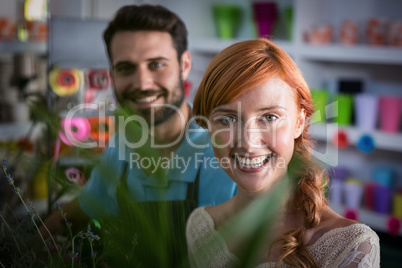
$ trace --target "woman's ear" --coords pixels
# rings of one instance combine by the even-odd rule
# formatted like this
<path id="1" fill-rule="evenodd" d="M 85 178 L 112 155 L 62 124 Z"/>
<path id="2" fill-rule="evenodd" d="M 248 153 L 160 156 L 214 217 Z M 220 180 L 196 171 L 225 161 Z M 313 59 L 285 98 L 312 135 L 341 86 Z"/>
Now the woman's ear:
<path id="1" fill-rule="evenodd" d="M 185 51 L 184 51 L 181 57 L 181 63 L 180 61 L 181 67 L 181 71 L 182 79 L 184 82 L 187 78 L 190 72 L 191 68 L 191 56 L 189 51 L 187 50 Z"/>
<path id="2" fill-rule="evenodd" d="M 306 113 L 305 109 L 301 109 L 301 111 L 299 113 L 298 118 L 296 124 L 295 130 L 294 139 L 297 139 L 302 133 L 304 129 L 305 125 L 306 117 Z"/>

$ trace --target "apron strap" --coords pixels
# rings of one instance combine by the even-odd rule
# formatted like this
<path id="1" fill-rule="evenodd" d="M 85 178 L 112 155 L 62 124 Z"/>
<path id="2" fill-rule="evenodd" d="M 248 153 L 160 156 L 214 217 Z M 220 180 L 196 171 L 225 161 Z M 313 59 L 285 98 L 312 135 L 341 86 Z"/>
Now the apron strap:
<path id="1" fill-rule="evenodd" d="M 198 205 L 200 169 L 197 172 L 195 181 L 187 184 L 186 200 L 174 201 L 158 201 L 140 202 L 132 204 L 128 197 L 130 196 L 127 182 L 128 178 L 128 163 L 124 162 L 120 185 L 117 187 L 116 192 L 120 215 L 129 226 L 135 226 L 135 229 L 138 233 L 138 244 L 142 246 L 135 248 L 135 257 L 141 263 L 155 267 L 160 265 L 160 260 L 156 259 L 152 253 L 155 245 L 150 244 L 150 240 L 156 243 L 158 239 L 162 239 L 159 243 L 163 250 L 159 253 L 164 254 L 167 267 L 188 267 L 186 237 L 185 235 L 186 221 L 189 215 Z M 159 223 L 165 221 L 166 225 L 165 228 L 160 228 Z M 137 216 L 142 214 L 142 218 Z"/>
<path id="2" fill-rule="evenodd" d="M 122 175 L 120 181 L 121 179 L 121 185 L 122 183 L 123 187 L 128 188 L 128 184 L 127 182 L 128 176 L 127 172 L 128 174 L 127 168 L 128 170 L 128 163 L 126 162 L 124 162 L 124 165 Z"/>
<path id="3" fill-rule="evenodd" d="M 189 183 L 187 189 L 186 200 L 194 200 L 196 207 L 198 207 L 199 189 L 200 172 L 201 168 L 200 167 L 197 172 L 196 178 L 194 182 L 193 183 Z"/>

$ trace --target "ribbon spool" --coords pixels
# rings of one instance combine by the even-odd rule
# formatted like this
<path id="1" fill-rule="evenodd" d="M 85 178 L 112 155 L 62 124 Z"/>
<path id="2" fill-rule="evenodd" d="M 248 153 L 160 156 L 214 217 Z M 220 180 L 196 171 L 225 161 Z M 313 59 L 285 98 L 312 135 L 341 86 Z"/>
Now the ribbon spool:
<path id="1" fill-rule="evenodd" d="M 59 131 L 59 136 L 62 141 L 67 145 L 71 146 L 76 145 L 72 142 L 81 142 L 85 140 L 89 137 L 91 128 L 91 126 L 87 118 L 76 117 L 76 118 L 67 119 L 63 119 L 61 122 L 61 128 L 65 131 Z M 69 131 L 75 140 L 71 141 L 69 139 L 66 134 L 68 130 Z M 70 124 L 68 124 L 69 122 L 70 120 Z"/>
<path id="2" fill-rule="evenodd" d="M 114 122 L 112 118 L 105 117 L 101 117 L 97 118 L 93 117 L 95 118 L 89 118 L 89 122 L 91 127 L 90 138 L 97 141 L 101 141 L 108 142 L 109 138 L 110 138 L 110 134 L 114 129 Z"/>
<path id="3" fill-rule="evenodd" d="M 110 83 L 109 72 L 106 70 L 91 70 L 88 75 L 90 88 L 91 88 L 99 90 L 103 90 L 108 88 Z"/>
<path id="4" fill-rule="evenodd" d="M 362 135 L 358 141 L 357 146 L 360 151 L 364 153 L 368 153 L 372 152 L 375 148 L 374 140 L 370 135 L 364 134 L 366 135 Z"/>
<path id="5" fill-rule="evenodd" d="M 85 181 L 85 177 L 83 173 L 79 170 L 77 168 L 71 167 L 65 170 L 65 174 L 68 180 L 74 183 L 76 183 L 80 185 L 83 185 Z"/>
<path id="6" fill-rule="evenodd" d="M 76 69 L 62 70 L 58 68 L 54 68 L 49 75 L 49 83 L 54 93 L 61 97 L 65 96 L 69 96 L 75 94 L 79 90 L 81 83 L 81 75 L 82 77 L 81 71 Z"/>
<path id="7" fill-rule="evenodd" d="M 349 139 L 347 133 L 344 131 L 340 130 L 334 135 L 333 140 L 334 145 L 341 149 L 348 147 L 349 143 Z"/>
<path id="8" fill-rule="evenodd" d="M 348 208 L 344 212 L 344 217 L 348 219 L 355 220 L 355 221 L 358 220 L 359 217 L 358 212 L 357 210 Z"/>
<path id="9" fill-rule="evenodd" d="M 400 233 L 401 227 L 401 220 L 396 217 L 392 216 L 388 218 L 386 223 L 387 227 L 387 232 L 392 235 L 396 236 Z"/>

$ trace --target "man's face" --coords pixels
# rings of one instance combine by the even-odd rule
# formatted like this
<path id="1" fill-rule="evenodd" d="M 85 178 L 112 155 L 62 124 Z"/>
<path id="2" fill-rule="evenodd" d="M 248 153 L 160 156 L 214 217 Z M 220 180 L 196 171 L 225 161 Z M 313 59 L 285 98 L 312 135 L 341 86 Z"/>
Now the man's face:
<path id="1" fill-rule="evenodd" d="M 130 108 L 142 115 L 145 120 L 156 125 L 162 123 L 172 116 L 177 111 L 174 107 L 179 108 L 184 99 L 183 84 L 181 79 L 186 79 L 187 73 L 183 74 L 172 39 L 169 33 L 154 31 L 121 31 L 116 33 L 112 39 L 111 44 L 112 70 L 111 74 L 113 79 L 115 93 L 120 104 L 128 104 Z M 151 122 L 153 112 L 154 116 L 154 122 Z"/>

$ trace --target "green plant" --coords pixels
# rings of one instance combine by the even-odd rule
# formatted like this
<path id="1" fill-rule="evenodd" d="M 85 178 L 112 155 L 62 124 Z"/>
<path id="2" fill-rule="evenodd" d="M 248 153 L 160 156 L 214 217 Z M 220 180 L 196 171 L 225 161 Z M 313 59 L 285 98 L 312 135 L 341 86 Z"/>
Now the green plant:
<path id="1" fill-rule="evenodd" d="M 0 238 L 0 267 L 87 267 L 86 257 L 81 257 L 80 252 L 83 252 L 83 240 L 88 241 L 91 266 L 96 268 L 96 259 L 97 255 L 94 249 L 94 242 L 100 240 L 100 237 L 92 232 L 89 224 L 85 231 L 80 231 L 74 236 L 71 229 L 71 224 L 67 220 L 66 215 L 59 205 L 59 211 L 63 217 L 70 235 L 69 240 L 62 236 L 57 236 L 56 239 L 49 233 L 49 237 L 46 241 L 39 230 L 38 224 L 44 225 L 42 220 L 32 203 L 28 199 L 26 203 L 20 193 L 20 188 L 15 185 L 14 178 L 7 172 L 7 160 L 4 160 L 1 167 L 12 190 L 19 198 L 29 217 L 18 217 L 8 208 L 12 213 L 7 213 L 6 209 L 0 212 Z M 77 243 L 76 239 L 80 239 Z M 38 237 L 40 238 L 38 244 Z"/>

